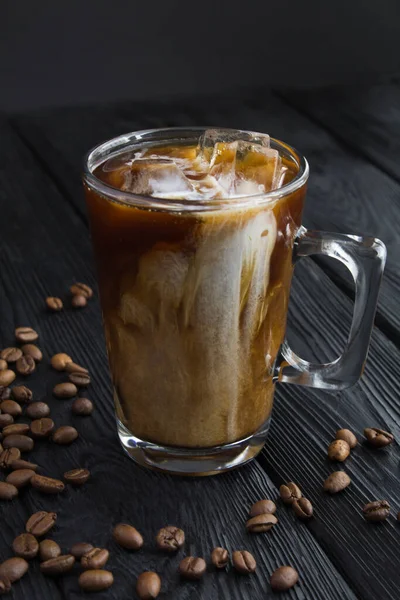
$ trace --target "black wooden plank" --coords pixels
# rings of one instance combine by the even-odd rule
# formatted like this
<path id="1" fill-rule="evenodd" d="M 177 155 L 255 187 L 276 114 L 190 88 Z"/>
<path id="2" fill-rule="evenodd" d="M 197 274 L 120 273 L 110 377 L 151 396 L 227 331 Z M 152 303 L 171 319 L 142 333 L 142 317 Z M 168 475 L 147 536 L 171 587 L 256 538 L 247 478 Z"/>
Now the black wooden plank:
<path id="1" fill-rule="evenodd" d="M 31 383 L 37 397 L 48 400 L 57 425 L 70 422 L 78 428 L 81 438 L 68 448 L 48 447 L 46 443 L 38 443 L 31 457 L 41 465 L 44 473 L 59 477 L 68 468 L 83 466 L 92 470 L 92 480 L 81 490 L 67 490 L 61 498 L 42 497 L 34 490 L 27 491 L 9 505 L 2 504 L 0 508 L 3 525 L 0 531 L 2 559 L 12 554 L 8 548 L 16 532 L 20 531 L 30 513 L 38 509 L 57 510 L 59 517 L 54 537 L 65 550 L 76 541 L 84 539 L 110 547 L 112 553 L 109 565 L 117 581 L 110 591 L 95 597 L 114 599 L 133 597 L 134 578 L 142 569 L 158 569 L 164 578 L 163 597 L 178 599 L 244 599 L 273 598 L 267 583 L 268 575 L 278 564 L 292 563 L 301 570 L 302 584 L 287 594 L 287 598 L 312 600 L 350 598 L 355 596 L 305 527 L 300 529 L 292 525 L 285 509 L 279 508 L 280 523 L 270 536 L 250 537 L 244 534 L 244 520 L 247 507 L 261 496 L 277 497 L 277 490 L 257 463 L 232 473 L 215 478 L 188 480 L 159 475 L 138 468 L 122 453 L 116 438 L 112 403 L 97 299 L 81 313 L 67 310 L 57 315 L 44 311 L 43 300 L 50 293 L 66 296 L 69 285 L 76 279 L 94 284 L 89 237 L 81 218 L 61 197 L 55 185 L 42 173 L 33 157 L 8 128 L 2 126 L 0 154 L 0 205 L 7 218 L 0 221 L 1 307 L 0 337 L 2 346 L 11 343 L 15 325 L 30 324 L 39 330 L 46 361 L 56 351 L 69 351 L 78 362 L 89 367 L 95 381 L 88 392 L 97 405 L 93 416 L 85 419 L 70 416 L 70 402 L 51 398 L 51 388 L 61 377 L 43 363 Z M 206 556 L 214 545 L 221 543 L 230 548 L 247 547 L 258 557 L 259 565 L 258 574 L 250 578 L 239 577 L 232 573 L 209 574 L 202 584 L 179 584 L 176 569 L 179 557 L 170 558 L 158 555 L 151 540 L 159 527 L 170 522 L 180 524 L 187 532 L 185 552 Z M 14 586 L 14 598 L 50 600 L 61 598 L 68 600 L 84 597 L 78 591 L 76 573 L 63 577 L 56 583 L 44 579 L 39 573 L 37 564 L 20 584 Z M 134 555 L 128 555 L 109 541 L 113 523 L 126 520 L 133 523 L 145 534 L 145 549 Z"/>

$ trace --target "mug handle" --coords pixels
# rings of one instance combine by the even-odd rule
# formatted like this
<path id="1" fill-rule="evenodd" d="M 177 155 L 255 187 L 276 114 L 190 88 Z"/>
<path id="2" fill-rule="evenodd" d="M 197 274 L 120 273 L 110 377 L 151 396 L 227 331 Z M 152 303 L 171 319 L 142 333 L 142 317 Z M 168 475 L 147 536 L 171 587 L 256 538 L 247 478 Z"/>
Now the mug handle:
<path id="1" fill-rule="evenodd" d="M 316 231 L 308 231 L 301 226 L 295 241 L 293 263 L 303 257 L 318 254 L 327 255 L 340 261 L 349 269 L 355 282 L 355 301 L 352 323 L 347 343 L 343 354 L 333 361 L 325 364 L 311 363 L 299 357 L 290 347 L 285 338 L 274 366 L 273 381 L 278 382 L 296 384 L 331 390 L 341 390 L 351 386 L 359 379 L 363 371 L 368 351 L 370 336 L 373 325 L 380 285 L 386 258 L 386 248 L 383 242 L 376 238 Z"/>

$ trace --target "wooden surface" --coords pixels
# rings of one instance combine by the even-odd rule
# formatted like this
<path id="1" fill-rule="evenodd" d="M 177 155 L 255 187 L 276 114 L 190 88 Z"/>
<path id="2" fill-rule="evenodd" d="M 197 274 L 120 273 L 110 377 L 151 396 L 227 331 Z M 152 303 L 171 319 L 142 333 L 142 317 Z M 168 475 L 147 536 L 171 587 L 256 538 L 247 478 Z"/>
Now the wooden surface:
<path id="1" fill-rule="evenodd" d="M 84 539 L 111 550 L 109 565 L 116 578 L 113 588 L 95 597 L 126 600 L 134 597 L 134 578 L 144 569 L 156 569 L 163 577 L 163 599 L 256 600 L 275 597 L 268 585 L 269 573 L 284 563 L 299 568 L 301 583 L 281 598 L 304 600 L 400 598 L 400 528 L 394 518 L 400 508 L 399 449 L 397 443 L 378 453 L 361 443 L 344 465 L 354 482 L 341 496 L 327 497 L 321 490 L 322 482 L 335 467 L 326 460 L 326 449 L 337 428 L 348 426 L 362 439 L 363 427 L 376 426 L 391 430 L 400 440 L 398 388 L 399 338 L 396 290 L 399 286 L 397 237 L 399 185 L 383 164 L 371 160 L 372 154 L 342 143 L 329 128 L 309 116 L 290 99 L 260 91 L 250 98 L 184 103 L 175 106 L 140 104 L 60 110 L 0 122 L 0 200 L 3 217 L 0 222 L 0 284 L 0 346 L 11 345 L 16 324 L 37 326 L 45 358 L 37 373 L 29 379 L 37 399 L 48 399 L 56 425 L 71 423 L 79 429 L 80 437 L 70 448 L 58 448 L 39 441 L 31 455 L 48 475 L 59 476 L 70 467 L 83 466 L 92 470 L 92 479 L 80 490 L 69 489 L 59 498 L 45 497 L 30 489 L 9 504 L 1 503 L 0 558 L 11 557 L 10 543 L 31 513 L 38 509 L 57 510 L 59 517 L 53 536 L 66 552 L 71 544 Z M 295 386 L 278 386 L 270 436 L 260 459 L 237 471 L 213 478 L 188 480 L 155 474 L 136 467 L 121 451 L 116 437 L 113 409 L 97 295 L 86 310 L 49 314 L 44 310 L 44 297 L 53 294 L 67 297 L 68 286 L 77 279 L 95 285 L 89 236 L 79 174 L 83 154 L 98 141 L 127 131 L 149 127 L 206 123 L 263 130 L 294 144 L 310 160 L 311 172 L 305 224 L 316 228 L 381 236 L 389 247 L 389 260 L 364 379 L 352 389 L 335 395 Z M 327 276 L 316 262 L 302 261 L 297 268 L 292 291 L 288 336 L 295 350 L 309 360 L 332 360 L 343 348 L 351 318 L 351 289 L 344 274 L 329 263 Z M 298 482 L 315 505 L 315 518 L 307 524 L 297 521 L 284 506 L 278 505 L 279 524 L 271 533 L 255 537 L 245 534 L 244 523 L 248 506 L 261 497 L 277 498 L 279 484 L 290 479 Z M 230 550 L 246 548 L 255 553 L 259 566 L 255 575 L 248 578 L 229 573 L 209 572 L 201 584 L 180 583 L 176 573 L 179 556 L 189 553 L 207 557 L 213 546 L 223 544 Z M 48 357 L 63 350 L 90 369 L 94 382 L 87 392 L 97 406 L 91 418 L 71 417 L 70 402 L 52 399 L 51 388 L 64 377 L 48 368 Z M 14 599 L 72 599 L 84 597 L 78 590 L 76 571 L 54 582 L 41 576 L 37 563 L 14 589 Z M 187 541 L 181 555 L 171 558 L 158 554 L 152 541 L 158 528 L 169 522 L 186 530 Z M 109 537 L 113 524 L 121 521 L 131 522 L 145 535 L 145 548 L 133 556 L 116 547 Z M 368 500 L 387 498 L 392 506 L 392 517 L 383 525 L 366 524 L 360 510 Z M 364 111 L 365 129 L 371 124 Z"/>

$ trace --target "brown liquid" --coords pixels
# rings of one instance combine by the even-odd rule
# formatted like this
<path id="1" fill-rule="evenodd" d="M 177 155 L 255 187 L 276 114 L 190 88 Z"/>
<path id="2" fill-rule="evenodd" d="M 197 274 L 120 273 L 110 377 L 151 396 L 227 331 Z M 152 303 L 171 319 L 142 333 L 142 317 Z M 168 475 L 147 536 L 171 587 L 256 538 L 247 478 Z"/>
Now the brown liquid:
<path id="1" fill-rule="evenodd" d="M 292 270 L 292 253 L 294 238 L 300 225 L 305 191 L 304 187 L 291 194 L 258 207 L 220 209 L 180 213 L 146 209 L 108 199 L 85 187 L 98 271 L 108 353 L 115 392 L 118 416 L 127 429 L 140 439 L 166 445 L 185 447 L 210 447 L 242 439 L 257 431 L 271 415 L 274 389 L 271 369 L 284 336 Z M 93 173 L 97 178 L 116 187 L 123 187 L 126 168 L 109 160 L 107 170 L 100 164 Z M 193 148 L 168 148 L 169 155 L 193 154 Z M 296 166 L 282 161 L 287 165 L 286 183 L 296 175 Z"/>

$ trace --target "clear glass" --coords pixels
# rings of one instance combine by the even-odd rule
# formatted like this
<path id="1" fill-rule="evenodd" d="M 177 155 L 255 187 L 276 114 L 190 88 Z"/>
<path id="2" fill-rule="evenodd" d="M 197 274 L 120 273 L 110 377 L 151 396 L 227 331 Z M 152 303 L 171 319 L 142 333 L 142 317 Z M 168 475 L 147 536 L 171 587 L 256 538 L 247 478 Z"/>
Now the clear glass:
<path id="1" fill-rule="evenodd" d="M 294 174 L 287 185 L 266 194 L 220 200 L 166 200 L 140 196 L 118 189 L 98 177 L 96 170 L 105 160 L 128 150 L 161 145 L 195 146 L 204 128 L 145 130 L 125 135 L 100 145 L 88 154 L 85 164 L 84 181 L 97 267 L 106 339 L 114 392 L 119 437 L 126 452 L 141 465 L 183 475 L 202 475 L 218 473 L 243 464 L 258 454 L 264 444 L 268 431 L 276 381 L 334 389 L 351 385 L 360 377 L 367 352 L 385 258 L 385 246 L 376 239 L 305 231 L 301 224 L 308 172 L 307 161 L 286 143 L 271 139 L 271 146 L 279 151 L 284 164 Z M 310 364 L 293 353 L 284 339 L 292 273 L 295 259 L 315 253 L 330 255 L 345 263 L 356 280 L 355 312 L 348 345 L 342 357 L 326 365 Z"/>

